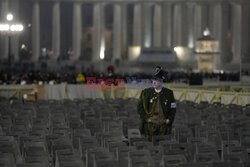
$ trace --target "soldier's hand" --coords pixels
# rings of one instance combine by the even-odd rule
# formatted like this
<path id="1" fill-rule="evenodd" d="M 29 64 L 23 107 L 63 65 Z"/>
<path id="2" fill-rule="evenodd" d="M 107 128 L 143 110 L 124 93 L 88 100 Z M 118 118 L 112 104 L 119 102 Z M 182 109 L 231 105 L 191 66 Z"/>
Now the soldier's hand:
<path id="1" fill-rule="evenodd" d="M 169 124 L 171 122 L 169 121 L 171 120 L 167 119 L 165 120 L 166 124 Z"/>
<path id="2" fill-rule="evenodd" d="M 147 121 L 149 123 L 153 121 L 149 118 Z"/>

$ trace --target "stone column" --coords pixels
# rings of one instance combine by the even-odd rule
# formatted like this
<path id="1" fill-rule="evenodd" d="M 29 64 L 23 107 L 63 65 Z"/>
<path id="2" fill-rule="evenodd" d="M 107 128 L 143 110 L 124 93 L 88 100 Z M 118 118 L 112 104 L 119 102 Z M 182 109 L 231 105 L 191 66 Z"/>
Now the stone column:
<path id="1" fill-rule="evenodd" d="M 105 22 L 104 7 L 104 3 L 95 3 L 94 6 L 94 11 L 93 9 L 94 14 L 93 21 L 94 26 L 93 39 L 93 52 L 92 61 L 95 62 L 99 61 L 105 57 Z"/>
<path id="2" fill-rule="evenodd" d="M 222 18 L 221 36 L 221 57 L 222 63 L 226 64 L 230 62 L 232 58 L 232 50 L 231 48 L 232 44 L 231 37 L 229 37 L 229 14 L 228 16 L 229 10 L 229 6 L 226 2 L 225 4 L 221 4 L 222 6 L 221 10 L 222 14 Z"/>
<path id="3" fill-rule="evenodd" d="M 203 31 L 202 19 L 203 21 L 203 14 L 202 10 L 203 12 L 202 4 L 195 4 L 194 11 L 194 39 L 196 40 L 201 37 L 202 37 L 204 29 Z"/>
<path id="4" fill-rule="evenodd" d="M 241 4 L 232 4 L 232 15 L 233 13 L 232 20 L 232 40 L 233 58 L 233 63 L 240 63 L 241 59 L 242 52 L 241 51 L 242 43 L 241 45 L 242 39 L 242 8 Z"/>
<path id="5" fill-rule="evenodd" d="M 33 3 L 32 14 L 32 60 L 34 61 L 38 61 L 40 54 L 40 8 L 39 3 L 38 1 L 34 1 Z"/>
<path id="6" fill-rule="evenodd" d="M 6 36 L 1 36 L 1 44 L 0 49 L 1 47 L 1 53 L 0 58 L 3 59 L 7 60 L 8 58 L 8 37 Z M 2 1 L 1 16 L 2 20 L 6 21 L 4 20 L 6 20 L 6 16 L 8 12 L 8 0 L 4 0 Z"/>
<path id="7" fill-rule="evenodd" d="M 119 61 L 121 60 L 121 56 L 122 40 L 122 12 L 121 5 L 119 4 L 114 4 L 114 11 L 113 28 L 113 33 L 114 31 L 113 38 L 113 49 L 112 62 Z"/>
<path id="8" fill-rule="evenodd" d="M 153 46 L 156 47 L 161 47 L 162 45 L 162 8 L 160 4 L 155 4 L 154 7 L 153 24 Z"/>
<path id="9" fill-rule="evenodd" d="M 174 48 L 176 46 L 181 46 L 182 44 L 182 20 L 183 22 L 182 17 L 182 4 L 178 3 L 177 2 L 174 6 L 174 14 L 173 18 L 174 16 L 173 25 L 173 44 Z"/>
<path id="10" fill-rule="evenodd" d="M 187 33 L 187 44 L 186 46 L 190 48 L 194 48 L 196 38 L 195 40 L 194 35 L 194 12 L 195 4 L 191 2 L 192 3 L 188 3 L 187 6 L 187 23 L 186 21 L 187 25 L 187 28 L 185 33 Z"/>
<path id="11" fill-rule="evenodd" d="M 127 59 L 128 47 L 128 36 L 127 38 L 128 33 L 128 31 L 127 33 L 128 29 L 127 26 L 128 28 L 127 15 L 127 4 L 122 4 L 122 57 L 124 60 Z"/>
<path id="12" fill-rule="evenodd" d="M 152 4 L 150 3 L 145 3 L 141 6 L 143 6 L 142 15 L 142 21 L 143 25 L 142 30 L 143 34 L 142 39 L 143 43 L 143 47 L 151 47 L 152 45 Z"/>
<path id="13" fill-rule="evenodd" d="M 20 48 L 19 41 L 19 35 L 21 34 L 15 34 L 17 35 L 13 35 L 11 38 L 11 55 L 14 56 L 13 58 L 15 63 L 16 62 L 19 61 L 19 48 L 20 50 L 19 46 Z M 11 10 L 14 16 L 14 20 L 18 22 L 19 20 L 19 1 L 17 0 L 13 0 L 12 4 L 12 8 Z"/>
<path id="14" fill-rule="evenodd" d="M 163 14 L 162 19 L 162 38 L 163 46 L 168 47 L 172 47 L 173 41 L 172 39 L 173 35 L 173 28 L 172 30 L 173 24 L 173 16 L 172 12 L 173 4 L 171 3 L 164 3 L 163 5 L 162 16 Z"/>
<path id="15" fill-rule="evenodd" d="M 242 8 L 242 37 L 241 41 L 242 47 L 241 46 L 242 56 L 243 60 L 244 58 L 244 62 L 245 64 L 248 59 L 249 61 L 250 59 L 250 45 L 249 47 L 250 39 L 249 40 L 250 32 L 250 25 L 249 14 L 250 8 L 249 3 L 245 2 L 247 3 L 243 3 Z M 250 61 L 248 62 L 249 63 Z"/>
<path id="16" fill-rule="evenodd" d="M 142 44 L 142 4 L 139 3 L 134 5 L 133 18 L 133 45 L 136 46 L 141 46 Z"/>
<path id="17" fill-rule="evenodd" d="M 53 58 L 53 59 L 57 60 L 57 59 L 60 55 L 60 25 L 61 27 L 60 22 L 60 5 L 59 1 L 55 1 L 53 5 L 52 14 L 52 49 L 54 53 Z"/>
<path id="18" fill-rule="evenodd" d="M 222 21 L 222 12 L 221 5 L 219 2 L 218 4 L 214 4 L 212 7 L 212 9 L 213 9 L 211 13 L 212 13 L 212 19 L 211 19 L 213 23 L 210 25 L 212 25 L 211 28 L 211 36 L 220 42 L 218 43 L 221 45 L 221 37 Z M 216 55 L 215 62 L 216 65 L 215 65 L 217 69 L 220 69 L 221 65 L 221 57 L 220 55 Z M 220 46 L 220 50 L 221 50 L 221 46 Z"/>
<path id="19" fill-rule="evenodd" d="M 82 3 L 78 2 L 74 2 L 73 7 L 73 18 L 72 39 L 72 45 L 74 53 L 73 59 L 76 60 L 78 60 L 81 55 L 81 50 L 82 32 Z"/>

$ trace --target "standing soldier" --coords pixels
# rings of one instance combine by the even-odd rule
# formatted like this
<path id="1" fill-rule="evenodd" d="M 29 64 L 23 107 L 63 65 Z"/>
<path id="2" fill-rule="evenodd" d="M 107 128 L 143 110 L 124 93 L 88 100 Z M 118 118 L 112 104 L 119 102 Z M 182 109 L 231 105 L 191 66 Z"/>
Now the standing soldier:
<path id="1" fill-rule="evenodd" d="M 152 136 L 162 135 L 166 135 L 171 133 L 172 123 L 173 123 L 176 111 L 176 105 L 173 93 L 173 91 L 169 89 L 163 87 L 163 82 L 166 78 L 166 72 L 162 70 L 162 68 L 158 66 L 157 66 L 155 70 L 155 74 L 153 76 L 153 87 L 144 89 L 141 93 L 138 104 L 137 109 L 141 119 L 141 125 L 140 129 L 141 133 L 142 134 L 146 136 L 147 140 L 152 141 Z"/>

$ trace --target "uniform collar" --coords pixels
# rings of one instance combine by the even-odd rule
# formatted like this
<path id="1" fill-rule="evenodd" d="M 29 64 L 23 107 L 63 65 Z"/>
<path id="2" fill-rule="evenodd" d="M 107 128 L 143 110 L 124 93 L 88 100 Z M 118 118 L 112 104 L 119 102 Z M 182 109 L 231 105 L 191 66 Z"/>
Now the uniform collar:
<path id="1" fill-rule="evenodd" d="M 159 89 L 154 89 L 156 93 L 160 93 L 162 89 L 163 88 Z"/>

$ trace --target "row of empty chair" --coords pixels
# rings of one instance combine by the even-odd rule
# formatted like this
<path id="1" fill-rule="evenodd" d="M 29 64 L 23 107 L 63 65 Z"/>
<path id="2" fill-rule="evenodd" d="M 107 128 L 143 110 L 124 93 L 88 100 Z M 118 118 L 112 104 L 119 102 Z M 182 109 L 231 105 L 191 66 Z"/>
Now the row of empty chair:
<path id="1" fill-rule="evenodd" d="M 7 167 L 116 167 L 222 167 L 226 166 L 239 167 L 250 167 L 250 106 L 243 107 L 234 105 L 210 104 L 202 102 L 199 104 L 185 101 L 181 102 L 177 102 L 177 111 L 171 135 L 163 136 L 154 136 L 152 142 L 148 142 L 139 132 L 140 119 L 137 110 L 137 99 L 108 99 L 104 100 L 100 99 L 68 100 L 57 101 L 55 100 L 45 100 L 34 102 L 14 100 L 0 99 L 0 166 Z"/>

